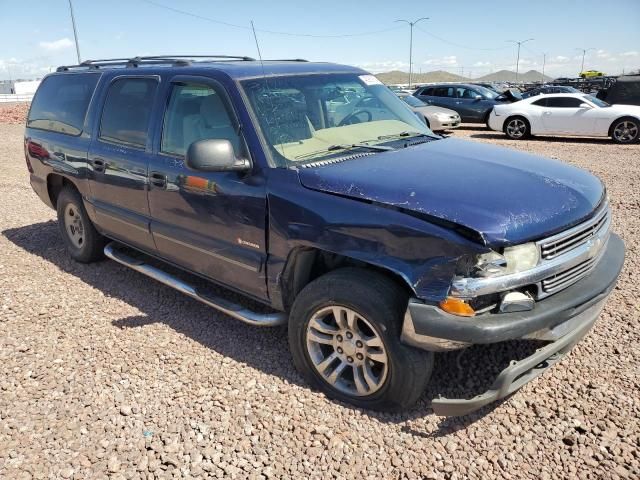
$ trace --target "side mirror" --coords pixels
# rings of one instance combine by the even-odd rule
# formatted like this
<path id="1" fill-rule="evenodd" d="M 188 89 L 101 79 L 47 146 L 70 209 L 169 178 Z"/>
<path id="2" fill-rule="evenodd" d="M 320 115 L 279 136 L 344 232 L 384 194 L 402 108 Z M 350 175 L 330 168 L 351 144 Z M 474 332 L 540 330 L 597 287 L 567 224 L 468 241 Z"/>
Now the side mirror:
<path id="1" fill-rule="evenodd" d="M 579 106 L 580 109 L 591 109 L 592 107 L 592 106 L 586 103 L 581 103 Z"/>
<path id="2" fill-rule="evenodd" d="M 187 150 L 186 159 L 186 165 L 191 169 L 201 171 L 219 172 L 230 171 L 247 171 L 250 167 L 250 162 L 245 159 L 240 159 L 236 157 L 233 146 L 229 140 L 225 139 L 204 139 L 192 143 Z"/>
<path id="3" fill-rule="evenodd" d="M 480 95 L 475 95 L 474 98 L 474 100 L 478 101 L 483 99 L 484 98 Z"/>

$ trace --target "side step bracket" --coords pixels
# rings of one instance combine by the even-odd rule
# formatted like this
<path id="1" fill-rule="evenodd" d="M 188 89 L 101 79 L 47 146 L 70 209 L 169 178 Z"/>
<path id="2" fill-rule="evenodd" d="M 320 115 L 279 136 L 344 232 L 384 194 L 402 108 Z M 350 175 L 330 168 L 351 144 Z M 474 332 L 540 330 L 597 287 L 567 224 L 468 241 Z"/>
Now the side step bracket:
<path id="1" fill-rule="evenodd" d="M 118 248 L 117 244 L 112 242 L 104 247 L 104 252 L 107 257 L 119 263 L 139 272 L 179 291 L 232 317 L 252 325 L 261 326 L 273 326 L 285 324 L 287 320 L 287 314 L 283 312 L 261 313 L 252 311 L 242 306 L 228 301 L 220 297 L 208 294 L 204 296 L 199 293 L 196 288 L 160 269 L 128 255 Z"/>

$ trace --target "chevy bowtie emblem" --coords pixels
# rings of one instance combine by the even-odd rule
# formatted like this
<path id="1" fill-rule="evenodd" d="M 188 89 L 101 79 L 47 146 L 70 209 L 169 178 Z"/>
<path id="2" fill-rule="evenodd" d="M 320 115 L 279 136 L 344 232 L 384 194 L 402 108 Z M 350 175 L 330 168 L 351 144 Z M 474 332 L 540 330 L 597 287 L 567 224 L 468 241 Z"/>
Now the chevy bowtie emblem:
<path id="1" fill-rule="evenodd" d="M 595 257 L 595 256 L 600 249 L 602 242 L 603 241 L 599 238 L 595 238 L 588 241 L 588 257 L 591 258 Z"/>

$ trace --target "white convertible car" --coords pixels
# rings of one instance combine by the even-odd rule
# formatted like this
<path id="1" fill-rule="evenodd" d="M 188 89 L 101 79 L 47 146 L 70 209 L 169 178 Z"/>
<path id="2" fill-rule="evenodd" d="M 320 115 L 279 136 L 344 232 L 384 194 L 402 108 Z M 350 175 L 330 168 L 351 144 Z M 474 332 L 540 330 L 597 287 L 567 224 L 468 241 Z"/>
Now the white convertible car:
<path id="1" fill-rule="evenodd" d="M 551 94 L 534 96 L 514 103 L 496 105 L 488 118 L 488 127 L 497 131 L 502 131 L 511 139 L 522 139 L 532 135 L 565 135 L 611 137 L 615 143 L 627 144 L 638 142 L 640 135 L 640 106 L 630 105 L 611 105 L 593 96 L 581 93 Z"/>

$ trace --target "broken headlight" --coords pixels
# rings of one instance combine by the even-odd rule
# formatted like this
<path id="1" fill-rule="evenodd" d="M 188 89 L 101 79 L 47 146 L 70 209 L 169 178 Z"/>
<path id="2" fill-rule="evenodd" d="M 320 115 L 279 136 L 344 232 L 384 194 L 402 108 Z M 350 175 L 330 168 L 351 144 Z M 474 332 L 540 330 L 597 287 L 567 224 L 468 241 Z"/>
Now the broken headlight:
<path id="1" fill-rule="evenodd" d="M 505 248 L 503 253 L 492 251 L 478 256 L 475 268 L 477 276 L 486 277 L 494 277 L 517 273 L 528 270 L 536 266 L 540 259 L 540 254 L 536 243 L 527 243 L 525 244 Z"/>

